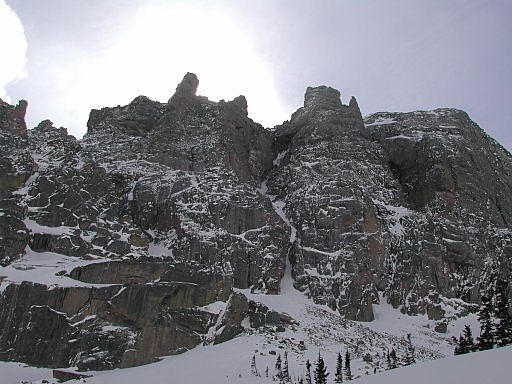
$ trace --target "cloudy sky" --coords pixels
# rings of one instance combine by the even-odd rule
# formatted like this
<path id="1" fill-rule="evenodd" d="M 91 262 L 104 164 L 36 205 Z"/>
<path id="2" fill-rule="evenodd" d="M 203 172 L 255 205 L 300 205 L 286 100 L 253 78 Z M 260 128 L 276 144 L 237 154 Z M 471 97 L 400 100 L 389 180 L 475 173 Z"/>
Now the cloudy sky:
<path id="1" fill-rule="evenodd" d="M 11 102 L 24 98 L 29 101 L 28 123 L 30 127 L 47 117 L 80 138 L 85 132 L 89 109 L 127 103 L 140 93 L 158 101 L 167 101 L 185 72 L 195 72 L 200 80 L 199 93 L 213 100 L 230 99 L 242 93 L 248 98 L 250 116 L 268 127 L 284 121 L 301 103 L 307 85 L 330 85 L 340 90 L 344 101 L 355 95 L 364 114 L 379 111 L 405 111 L 443 107 L 455 107 L 463 109 L 486 130 L 512 150 L 512 97 L 512 58 L 510 40 L 512 36 L 512 1 L 508 0 L 332 0 L 328 1 L 270 0 L 197 1 L 129 0 L 0 0 L 0 97 Z"/>

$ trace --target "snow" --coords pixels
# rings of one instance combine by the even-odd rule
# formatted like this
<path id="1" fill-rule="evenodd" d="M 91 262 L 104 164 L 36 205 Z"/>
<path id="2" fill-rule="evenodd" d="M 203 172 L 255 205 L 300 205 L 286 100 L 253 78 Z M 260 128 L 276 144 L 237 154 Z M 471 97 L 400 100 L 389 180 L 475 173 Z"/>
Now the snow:
<path id="1" fill-rule="evenodd" d="M 302 249 L 305 251 L 307 251 L 322 254 L 326 256 L 337 257 L 338 257 L 341 255 L 342 251 L 340 250 L 333 252 L 327 252 L 319 250 L 315 248 L 303 246 Z"/>
<path id="2" fill-rule="evenodd" d="M 215 302 L 199 308 L 201 309 L 208 312 L 215 314 L 219 314 L 225 309 L 226 305 L 226 303 L 221 301 L 217 301 Z"/>
<path id="3" fill-rule="evenodd" d="M 105 332 L 110 332 L 126 330 L 130 331 L 130 328 L 122 326 L 110 325 L 106 325 L 102 326 L 102 331 Z"/>
<path id="4" fill-rule="evenodd" d="M 264 350 L 259 346 L 265 343 L 262 337 L 240 337 L 229 342 L 207 347 L 198 347 L 184 354 L 164 358 L 161 362 L 139 367 L 100 372 L 95 373 L 93 377 L 86 380 L 87 384 L 104 384 L 119 383 L 130 384 L 150 382 L 154 384 L 180 383 L 180 384 L 205 382 L 205 378 L 209 384 L 219 384 L 242 383 L 250 384 L 261 383 L 271 383 L 270 379 L 250 375 L 250 362 L 255 350 Z M 268 360 L 269 370 L 273 368 L 274 360 L 272 356 L 267 356 L 263 359 L 258 357 L 259 369 L 263 374 Z M 77 380 L 68 382 L 76 384 L 81 382 Z"/>
<path id="5" fill-rule="evenodd" d="M 263 196 L 268 198 L 272 204 L 274 210 L 277 214 L 284 222 L 290 229 L 290 237 L 289 241 L 291 245 L 296 241 L 296 237 L 297 231 L 290 221 L 286 214 L 284 209 L 287 204 L 282 200 L 276 200 L 276 196 L 268 194 L 268 189 L 267 182 L 265 179 L 261 184 L 257 191 Z"/>
<path id="6" fill-rule="evenodd" d="M 280 200 L 275 200 L 271 198 L 271 200 L 274 210 L 290 229 L 290 238 L 289 242 L 294 243 L 296 239 L 296 235 L 297 231 L 295 227 L 293 226 L 288 218 L 285 213 L 284 208 L 286 204 L 284 201 Z"/>
<path id="7" fill-rule="evenodd" d="M 411 135 L 403 135 L 403 134 L 387 137 L 386 140 L 403 139 L 415 141 L 420 141 L 424 138 L 425 134 L 421 132 L 412 132 Z"/>
<path id="8" fill-rule="evenodd" d="M 382 201 L 376 199 L 372 199 L 374 204 L 383 208 L 389 213 L 387 218 L 390 222 L 389 228 L 389 232 L 394 235 L 399 237 L 404 235 L 405 230 L 402 224 L 402 219 L 416 214 L 417 213 L 405 207 L 399 206 L 394 206 L 386 203 Z"/>
<path id="9" fill-rule="evenodd" d="M 29 231 L 35 234 L 40 234 L 63 235 L 72 235 L 75 228 L 64 226 L 53 227 L 43 226 L 39 224 L 33 220 L 26 218 L 23 222 Z"/>
<path id="10" fill-rule="evenodd" d="M 19 283 L 26 281 L 35 283 L 44 284 L 50 287 L 103 287 L 112 285 L 110 284 L 94 284 L 86 283 L 76 280 L 64 275 L 56 275 L 56 273 L 64 271 L 68 272 L 77 267 L 95 263 L 103 262 L 106 260 L 101 258 L 90 260 L 85 260 L 80 258 L 68 256 L 51 252 L 35 252 L 27 246 L 24 256 L 18 260 L 5 267 L 0 267 L 0 293 L 12 282 Z"/>
<path id="11" fill-rule="evenodd" d="M 428 367 L 434 367 L 439 383 L 450 383 L 467 382 L 456 376 L 449 382 L 444 380 L 445 375 L 451 379 L 453 369 L 449 362 L 461 363 L 466 357 L 423 363 L 425 360 L 453 355 L 453 347 L 446 341 L 453 336 L 458 336 L 464 324 L 470 322 L 476 332 L 478 325 L 474 317 L 461 319 L 453 326 L 449 326 L 447 334 L 438 334 L 432 329 L 435 322 L 424 316 L 406 316 L 385 302 L 385 298 L 380 298 L 381 304 L 374 305 L 375 321 L 368 323 L 362 323 L 346 320 L 337 312 L 325 306 L 313 302 L 293 287 L 292 269 L 288 259 L 279 295 L 266 295 L 238 289 L 250 299 L 260 302 L 277 311 L 290 315 L 298 323 L 287 327 L 284 332 L 259 332 L 255 330 L 218 345 L 201 345 L 183 354 L 165 357 L 160 362 L 138 367 L 86 373 L 94 375 L 85 381 L 90 384 L 106 384 L 117 383 L 132 384 L 150 381 L 154 384 L 168 383 L 171 378 L 173 383 L 188 384 L 203 382 L 207 378 L 209 384 L 244 383 L 248 384 L 265 383 L 269 384 L 273 382 L 271 377 L 266 378 L 264 373 L 267 366 L 272 377 L 277 354 L 283 355 L 286 349 L 288 355 L 290 371 L 293 377 L 304 375 L 304 363 L 308 359 L 314 364 L 320 350 L 332 377 L 337 353 L 350 350 L 352 355 L 352 370 L 354 377 L 359 379 L 361 383 L 388 383 L 390 379 L 396 382 L 409 382 L 411 375 L 418 371 L 432 382 Z M 399 369 L 369 377 L 364 375 L 373 373 L 373 369 L 363 361 L 362 356 L 367 351 L 373 351 L 373 358 L 379 357 L 376 353 L 392 346 L 403 350 L 408 332 L 416 349 L 418 365 Z M 51 370 L 23 368 L 20 364 L 0 363 L 0 376 L 5 369 L 8 379 L 7 384 L 29 381 L 40 384 L 42 380 L 51 377 Z M 202 308 L 213 313 L 222 313 L 227 303 L 218 301 Z M 487 358 L 482 361 L 483 371 L 504 370 Z M 260 378 L 251 374 L 250 362 L 254 354 Z M 503 361 L 502 351 L 491 351 L 498 361 Z M 488 352 L 467 356 L 475 362 L 478 355 L 487 356 Z M 510 359 L 511 352 L 508 348 L 505 358 Z M 405 381 L 397 381 L 401 374 Z M 77 384 L 81 381 L 70 381 L 70 384 Z M 248 327 L 247 319 L 242 323 Z M 497 378 L 496 383 L 505 382 Z"/>
<path id="12" fill-rule="evenodd" d="M 275 166 L 279 166 L 283 158 L 288 154 L 289 150 L 287 148 L 287 150 L 280 152 L 276 158 L 275 160 L 274 158 L 273 165 Z"/>
<path id="13" fill-rule="evenodd" d="M 352 371 L 355 377 L 363 377 L 374 370 L 362 360 L 363 353 L 370 352 L 375 359 L 381 359 L 379 352 L 392 346 L 403 351 L 406 336 L 410 333 L 420 361 L 453 355 L 453 347 L 447 342 L 451 337 L 459 335 L 464 325 L 469 322 L 476 334 L 478 329 L 475 317 L 468 317 L 449 323 L 447 334 L 440 334 L 434 331 L 435 322 L 424 316 L 406 316 L 387 303 L 382 296 L 379 305 L 374 305 L 375 321 L 368 323 L 360 323 L 346 320 L 337 312 L 324 305 L 316 304 L 303 293 L 293 288 L 292 267 L 287 259 L 284 274 L 280 281 L 280 295 L 263 295 L 240 289 L 249 299 L 263 304 L 276 311 L 290 315 L 297 323 L 289 326 L 282 332 L 263 332 L 252 330 L 230 341 L 216 345 L 201 345 L 181 355 L 164 357 L 160 362 L 144 366 L 100 372 L 90 372 L 93 376 L 86 383 L 97 384 L 123 383 L 132 384 L 149 381 L 153 384 L 174 382 L 183 384 L 204 382 L 206 377 L 210 384 L 231 383 L 272 383 L 272 378 L 264 378 L 265 367 L 269 367 L 270 375 L 274 374 L 275 353 L 283 355 L 286 349 L 289 354 L 289 366 L 293 377 L 304 374 L 304 364 L 306 360 L 315 361 L 320 350 L 329 369 L 333 370 L 337 353 L 348 350 L 353 354 Z M 37 253 L 27 247 L 26 256 L 7 267 L 0 268 L 0 292 L 11 282 L 32 281 L 52 286 L 109 286 L 79 282 L 63 275 L 55 276 L 58 271 L 69 271 L 75 267 L 105 260 L 85 260 L 49 252 Z M 17 383 L 23 380 L 40 382 L 51 377 L 51 370 L 26 368 L 19 364 L 11 363 L 0 363 L 0 377 L 9 379 L 6 384 Z M 296 230 L 286 212 L 286 202 L 269 194 L 267 185 L 264 181 L 257 190 L 261 195 L 269 199 L 276 213 L 290 229 L 290 243 L 297 241 Z M 392 224 L 392 233 L 399 236 L 403 231 L 401 221 L 414 213 L 405 207 L 389 205 L 379 201 L 373 201 L 385 211 Z M 73 228 L 65 227 L 49 228 L 28 220 L 27 227 L 34 233 L 70 234 Z M 172 256 L 171 250 L 162 242 L 152 241 L 149 246 L 149 254 L 155 256 Z M 219 301 L 201 308 L 221 316 L 227 304 Z M 250 362 L 254 354 L 260 374 L 264 377 L 255 377 L 250 372 Z M 307 251 L 321 253 L 336 258 L 342 251 L 326 252 L 310 247 L 303 247 Z M 249 243 L 245 235 L 252 231 L 262 231 L 263 226 L 235 236 Z M 382 119 L 370 125 L 393 124 L 391 119 Z M 105 325 L 104 330 L 114 331 L 122 328 L 118 326 Z M 280 162 L 287 154 L 281 153 L 276 160 Z M 244 318 L 243 325 L 249 329 L 249 320 Z M 397 374 L 405 368 L 383 375 Z M 195 178 L 193 186 L 198 188 L 199 181 Z M 216 325 L 209 330 L 220 332 Z"/>
<path id="14" fill-rule="evenodd" d="M 474 334 L 477 335 L 479 331 L 479 326 L 476 315 L 470 315 L 451 322 L 448 326 L 446 334 L 440 334 L 434 331 L 435 321 L 428 319 L 427 315 L 422 315 L 410 316 L 402 313 L 386 302 L 386 298 L 381 295 L 379 304 L 374 304 L 373 308 L 375 319 L 374 321 L 366 324 L 367 327 L 377 332 L 391 335 L 403 338 L 409 333 L 412 335 L 414 343 L 437 351 L 445 356 L 451 356 L 453 353 L 453 346 L 446 341 L 453 336 L 458 337 L 466 324 L 470 325 Z"/>
<path id="15" fill-rule="evenodd" d="M 268 353 L 270 349 L 262 337 L 254 337 L 241 337 L 225 343 L 208 347 L 198 347 L 184 354 L 165 358 L 160 362 L 139 367 L 91 373 L 95 375 L 85 381 L 89 384 L 109 384 L 114 383 L 135 384 L 149 382 L 156 384 L 180 383 L 181 384 L 205 382 L 206 377 L 209 384 L 222 384 L 239 383 L 250 384 L 273 383 L 272 378 L 265 378 L 264 371 L 268 365 L 270 374 L 274 372 L 273 365 L 276 357 Z M 354 380 L 355 383 L 366 384 L 390 384 L 403 383 L 428 384 L 433 383 L 454 384 L 509 383 L 510 379 L 507 363 L 512 359 L 512 347 L 506 347 L 497 349 L 458 356 L 417 364 Z M 43 378 L 52 382 L 50 369 L 28 367 L 22 364 L 1 362 L 0 369 L 3 384 L 16 384 L 22 381 L 30 381 L 40 383 Z M 250 361 L 254 353 L 256 357 L 256 365 L 261 377 L 250 375 Z M 303 372 L 303 366 L 290 361 L 292 375 L 299 369 Z M 334 365 L 327 365 L 332 377 Z M 69 384 L 77 384 L 82 381 L 74 380 Z"/>
<path id="16" fill-rule="evenodd" d="M 512 359 L 512 347 L 505 347 L 497 349 L 456 356 L 450 358 L 437 360 L 410 366 L 386 372 L 382 374 L 362 378 L 354 382 L 360 384 L 393 384 L 400 383 L 429 384 L 433 383 L 454 384 L 472 384 L 493 383 L 497 384 L 506 383 L 510 383 L 511 378 L 508 365 Z"/>
<path id="17" fill-rule="evenodd" d="M 9 362 L 0 362 L 0 375 L 2 384 L 17 384 L 23 382 L 40 382 L 44 380 L 50 381 L 52 377 L 52 369 L 40 368 L 32 367 L 21 363 Z"/>
<path id="18" fill-rule="evenodd" d="M 369 124 L 365 124 L 365 127 L 376 126 L 391 124 L 396 123 L 396 122 L 394 119 L 390 118 L 378 118 L 378 119 L 374 121 L 375 122 Z"/>
<path id="19" fill-rule="evenodd" d="M 164 245 L 160 243 L 150 242 L 148 248 L 148 254 L 153 257 L 172 257 L 173 255 L 172 249 L 170 249 Z"/>

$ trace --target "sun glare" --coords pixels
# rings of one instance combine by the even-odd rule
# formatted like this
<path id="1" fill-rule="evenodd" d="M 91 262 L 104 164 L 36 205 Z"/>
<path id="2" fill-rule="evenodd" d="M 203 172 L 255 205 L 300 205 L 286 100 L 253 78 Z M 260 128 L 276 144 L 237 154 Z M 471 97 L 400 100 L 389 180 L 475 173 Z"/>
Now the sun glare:
<path id="1" fill-rule="evenodd" d="M 5 101 L 11 101 L 6 92 L 5 87 L 6 85 L 22 78 L 26 76 L 25 69 L 25 59 L 27 48 L 27 44 L 22 24 L 18 17 L 7 5 L 4 1 L 0 0 L 0 45 L 2 48 L 3 55 L 0 61 L 0 97 Z"/>
<path id="2" fill-rule="evenodd" d="M 243 31 L 230 17 L 219 10 L 207 9 L 184 5 L 162 5 L 146 7 L 133 14 L 131 18 L 114 37 L 105 40 L 101 51 L 94 56 L 79 54 L 59 75 L 61 91 L 70 95 L 66 100 L 74 100 L 67 106 L 81 116 L 80 121 L 86 121 L 89 109 L 126 103 L 141 93 L 158 101 L 167 101 L 184 74 L 188 71 L 196 73 L 200 81 L 198 93 L 216 101 L 222 99 L 229 100 L 243 93 L 248 100 L 250 117 L 266 126 L 272 126 L 285 120 L 287 116 L 280 104 L 271 74 L 252 47 L 250 41 Z"/>

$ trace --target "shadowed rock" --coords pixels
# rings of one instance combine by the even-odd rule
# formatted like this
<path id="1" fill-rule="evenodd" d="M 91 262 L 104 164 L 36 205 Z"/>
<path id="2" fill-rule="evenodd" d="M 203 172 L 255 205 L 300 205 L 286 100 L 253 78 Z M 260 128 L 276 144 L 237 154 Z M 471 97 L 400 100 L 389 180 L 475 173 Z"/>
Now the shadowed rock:
<path id="1" fill-rule="evenodd" d="M 191 107 L 197 104 L 198 100 L 196 94 L 199 83 L 199 81 L 196 75 L 192 73 L 188 72 L 183 78 L 183 80 L 177 86 L 175 94 L 170 98 L 169 103 L 170 104 L 179 108 Z"/>
<path id="2" fill-rule="evenodd" d="M 322 85 L 317 87 L 308 87 L 305 94 L 304 99 L 304 108 L 311 108 L 328 109 L 326 110 L 335 109 L 341 107 L 342 103 L 340 99 L 341 95 L 339 91 L 333 88 L 326 86 Z"/>
<path id="3" fill-rule="evenodd" d="M 25 121 L 25 117 L 28 104 L 27 100 L 20 100 L 16 106 L 12 106 L 0 99 L 0 131 L 6 131 L 19 136 L 26 138 L 27 136 L 27 129 Z"/>

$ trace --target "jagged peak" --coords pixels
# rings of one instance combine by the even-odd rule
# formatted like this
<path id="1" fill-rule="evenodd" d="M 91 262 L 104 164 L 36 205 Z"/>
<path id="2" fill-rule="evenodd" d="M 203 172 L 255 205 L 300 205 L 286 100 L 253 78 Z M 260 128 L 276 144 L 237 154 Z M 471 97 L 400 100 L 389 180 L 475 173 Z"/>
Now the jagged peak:
<path id="1" fill-rule="evenodd" d="M 39 130 L 43 130 L 52 129 L 54 128 L 52 120 L 46 119 L 39 123 L 35 129 Z"/>
<path id="2" fill-rule="evenodd" d="M 353 96 L 352 96 L 349 103 L 349 107 L 359 110 L 359 106 L 357 101 L 355 97 Z"/>
<path id="3" fill-rule="evenodd" d="M 183 78 L 183 79 L 178 85 L 176 89 L 176 94 L 185 95 L 196 95 L 197 90 L 199 83 L 199 81 L 197 77 L 194 73 L 188 72 L 187 72 Z"/>
<path id="4" fill-rule="evenodd" d="M 130 105 L 145 103 L 156 103 L 145 95 L 140 95 L 136 97 L 130 102 Z"/>
<path id="5" fill-rule="evenodd" d="M 56 135 L 58 136 L 62 135 L 67 136 L 68 134 L 67 128 L 63 127 L 56 127 L 51 120 L 47 119 L 46 119 L 42 121 L 30 132 L 36 133 L 35 132 L 52 136 Z"/>
<path id="6" fill-rule="evenodd" d="M 311 108 L 316 107 L 322 109 L 334 109 L 338 108 L 342 106 L 341 95 L 339 91 L 329 86 L 322 85 L 315 87 L 307 87 L 304 98 L 304 108 Z"/>
<path id="7" fill-rule="evenodd" d="M 245 116 L 249 115 L 248 114 L 248 104 L 246 99 L 245 96 L 241 95 L 229 102 L 232 103 L 238 107 L 244 112 Z"/>
<path id="8" fill-rule="evenodd" d="M 27 137 L 27 129 L 25 119 L 26 111 L 28 106 L 28 102 L 23 99 L 19 100 L 16 106 L 11 105 L 8 103 L 0 99 L 0 130 L 4 130 L 12 133 L 22 137 Z"/>
<path id="9" fill-rule="evenodd" d="M 193 105 L 197 102 L 197 98 L 196 94 L 199 83 L 197 76 L 193 73 L 187 72 L 180 83 L 179 83 L 173 96 L 170 98 L 169 103 L 179 107 L 185 107 Z"/>

